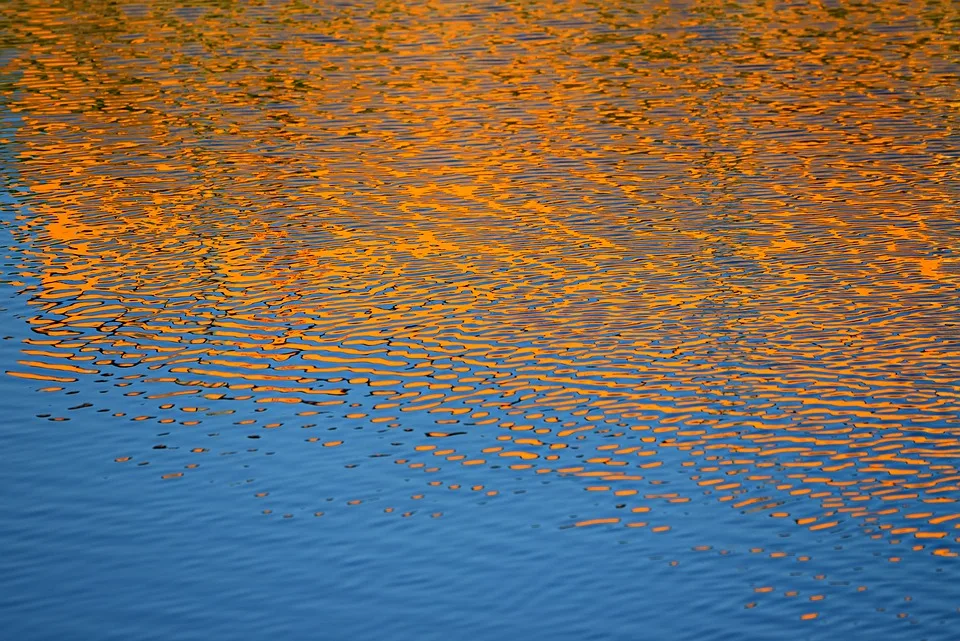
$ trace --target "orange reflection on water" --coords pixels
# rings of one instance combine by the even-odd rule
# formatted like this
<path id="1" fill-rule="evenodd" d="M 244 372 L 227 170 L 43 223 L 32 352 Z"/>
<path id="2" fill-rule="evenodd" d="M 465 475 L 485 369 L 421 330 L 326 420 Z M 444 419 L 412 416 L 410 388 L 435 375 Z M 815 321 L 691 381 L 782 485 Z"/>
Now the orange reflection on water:
<path id="1" fill-rule="evenodd" d="M 33 303 L 32 333 L 10 375 L 48 382 L 55 393 L 83 378 L 114 372 L 116 394 L 145 401 L 113 412 L 117 418 L 192 426 L 218 415 L 234 415 L 238 426 L 311 429 L 322 423 L 399 430 L 409 423 L 430 424 L 419 442 L 394 457 L 398 465 L 447 478 L 438 488 L 459 490 L 464 468 L 494 467 L 583 482 L 569 486 L 610 496 L 609 508 L 573 524 L 668 529 L 657 509 L 708 495 L 747 513 L 764 513 L 818 532 L 853 522 L 869 536 L 909 541 L 940 556 L 956 556 L 960 395 L 960 256 L 955 149 L 957 52 L 950 35 L 959 10 L 953 2 L 837 9 L 815 4 L 631 3 L 513 3 L 496 12 L 462 3 L 277 4 L 268 11 L 236 2 L 70 7 L 16 0 L 0 9 L 10 20 L 10 109 L 21 121 L 6 143 L 16 153 L 15 193 L 25 206 L 13 224 L 22 257 L 17 284 Z M 686 492 L 658 491 L 664 468 L 682 469 L 691 482 Z M 350 441 L 309 435 L 305 446 L 334 448 Z M 472 493 L 494 496 L 497 489 L 474 483 Z M 187 478 L 200 462 L 163 478 Z M 458 436 L 491 435 L 484 445 Z M 635 522 L 622 509 L 650 515 Z"/>

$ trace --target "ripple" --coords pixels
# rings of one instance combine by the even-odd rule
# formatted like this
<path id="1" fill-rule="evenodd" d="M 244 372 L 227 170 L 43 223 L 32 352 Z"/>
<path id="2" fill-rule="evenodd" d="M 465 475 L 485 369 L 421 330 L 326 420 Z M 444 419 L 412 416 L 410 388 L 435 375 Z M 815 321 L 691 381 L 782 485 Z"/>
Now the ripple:
<path id="1" fill-rule="evenodd" d="M 148 467 L 166 484 L 200 482 L 208 466 L 230 469 L 234 455 L 299 451 L 340 466 L 378 466 L 326 505 L 277 487 L 250 493 L 264 516 L 325 519 L 377 503 L 366 519 L 442 518 L 446 509 L 477 509 L 522 477 L 533 502 L 548 482 L 537 517 L 547 527 L 674 535 L 681 507 L 696 515 L 725 504 L 737 528 L 771 517 L 809 531 L 878 539 L 946 559 L 960 554 L 960 418 L 960 241 L 958 219 L 955 13 L 947 3 L 912 6 L 735 5 L 703 2 L 632 8 L 626 3 L 475 6 L 443 2 L 411 7 L 378 3 L 151 5 L 101 11 L 19 0 L 6 4 L 5 101 L 19 123 L 1 140 L 12 160 L 4 172 L 14 199 L 2 221 L 15 238 L 6 279 L 30 305 L 18 358 L 3 369 L 49 395 L 77 395 L 45 419 L 165 425 L 161 444 L 115 452 L 117 466 Z M 814 622 L 821 593 L 798 617 Z M 776 588 L 758 585 L 751 609 Z"/>

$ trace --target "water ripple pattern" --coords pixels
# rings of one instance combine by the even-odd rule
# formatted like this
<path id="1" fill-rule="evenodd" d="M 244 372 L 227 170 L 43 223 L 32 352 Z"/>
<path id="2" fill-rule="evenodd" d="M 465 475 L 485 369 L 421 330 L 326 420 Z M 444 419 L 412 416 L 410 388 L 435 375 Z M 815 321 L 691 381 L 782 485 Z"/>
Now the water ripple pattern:
<path id="1" fill-rule="evenodd" d="M 2 224 L 12 237 L 3 277 L 30 311 L 19 316 L 17 356 L 1 369 L 56 408 L 36 415 L 77 431 L 90 422 L 146 435 L 141 445 L 118 445 L 110 456 L 117 482 L 150 476 L 155 494 L 229 478 L 241 484 L 246 462 L 268 455 L 302 457 L 352 473 L 357 483 L 315 497 L 264 476 L 243 486 L 254 518 L 307 520 L 318 530 L 350 510 L 370 510 L 365 519 L 426 519 L 441 532 L 446 511 L 479 511 L 520 483 L 544 529 L 616 529 L 619 537 L 678 536 L 704 510 L 746 530 L 774 519 L 783 531 L 890 542 L 890 563 L 906 555 L 936 555 L 939 569 L 956 573 L 960 542 L 960 172 L 958 168 L 960 10 L 948 0 L 907 3 L 682 0 L 678 2 L 237 1 L 124 3 L 11 0 L 0 6 L 6 190 Z M 758 584 L 749 609 L 775 589 Z M 800 618 L 817 619 L 818 603 L 807 603 Z M 698 554 L 717 552 L 706 536 Z"/>

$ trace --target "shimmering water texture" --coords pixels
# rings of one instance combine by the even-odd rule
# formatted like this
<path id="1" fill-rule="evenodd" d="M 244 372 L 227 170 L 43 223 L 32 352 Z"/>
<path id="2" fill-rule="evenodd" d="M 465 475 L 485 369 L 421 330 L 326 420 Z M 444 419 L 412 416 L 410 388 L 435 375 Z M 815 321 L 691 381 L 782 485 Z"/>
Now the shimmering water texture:
<path id="1" fill-rule="evenodd" d="M 553 552 L 520 566 L 528 577 L 555 564 L 587 578 L 591 563 L 626 564 L 636 554 L 662 574 L 619 576 L 617 589 L 642 601 L 658 591 L 684 593 L 661 636 L 624 614 L 540 630 L 558 638 L 858 638 L 960 638 L 960 503 L 960 211 L 958 205 L 960 5 L 946 0 L 907 2 L 391 2 L 231 1 L 131 4 L 95 1 L 9 0 L 2 5 L 5 205 L 5 398 L 24 417 L 4 428 L 12 480 L 24 482 L 30 453 L 65 448 L 45 474 L 101 479 L 100 493 L 135 491 L 114 510 L 150 510 L 172 530 L 190 531 L 170 514 L 223 512 L 216 528 L 263 536 L 296 522 L 297 547 L 355 538 L 336 553 L 346 559 L 380 545 L 434 545 L 468 527 L 481 539 L 517 527 L 527 534 L 498 538 L 503 565 L 540 540 Z M 21 541 L 6 606 L 22 638 L 46 638 L 29 565 L 48 553 Z M 475 635 L 433 617 L 446 606 L 425 602 L 413 616 L 423 625 L 377 638 L 480 638 L 482 612 L 459 606 Z M 13 507 L 1 520 L 64 525 L 54 513 L 65 489 L 22 486 L 15 504 L 47 505 L 52 515 Z M 419 562 L 381 594 L 402 595 L 422 571 L 439 578 L 428 597 L 467 579 L 421 550 Z M 584 607 L 591 593 L 543 587 L 563 610 Z M 316 638 L 345 638 L 357 630 L 342 621 Z M 390 523 L 392 543 L 364 538 Z M 531 626 L 500 612 L 502 625 Z"/>

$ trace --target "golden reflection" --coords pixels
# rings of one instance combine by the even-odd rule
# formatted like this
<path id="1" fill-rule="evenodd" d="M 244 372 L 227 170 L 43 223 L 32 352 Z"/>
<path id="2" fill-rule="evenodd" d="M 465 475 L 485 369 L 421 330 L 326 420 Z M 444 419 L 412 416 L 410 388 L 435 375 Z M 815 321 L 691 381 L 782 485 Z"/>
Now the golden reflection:
<path id="1" fill-rule="evenodd" d="M 0 9 L 9 24 L 8 109 L 19 121 L 6 141 L 16 157 L 13 191 L 23 206 L 12 223 L 22 257 L 17 283 L 36 310 L 19 361 L 6 369 L 57 394 L 82 378 L 111 373 L 117 394 L 140 399 L 113 417 L 187 426 L 231 414 L 237 426 L 312 428 L 319 423 L 393 430 L 429 424 L 419 443 L 393 457 L 398 466 L 446 477 L 428 490 L 498 495 L 463 468 L 493 468 L 568 479 L 571 487 L 609 497 L 609 509 L 564 525 L 671 530 L 658 508 L 710 496 L 746 513 L 761 513 L 817 531 L 855 524 L 868 536 L 915 541 L 915 547 L 946 557 L 957 556 L 960 435 L 960 252 L 955 149 L 958 5 L 948 2 L 832 8 L 826 3 L 604 3 L 505 3 L 500 13 L 458 2 L 285 3 L 200 2 L 127 5 L 11 0 Z M 683 471 L 691 482 L 684 491 L 659 491 L 665 468 Z M 311 435 L 304 442 L 334 449 L 351 438 Z M 196 446 L 197 461 L 161 478 L 188 478 L 209 448 Z M 391 505 L 383 513 L 410 517 L 415 511 Z M 490 435 L 483 446 L 461 436 Z"/>

